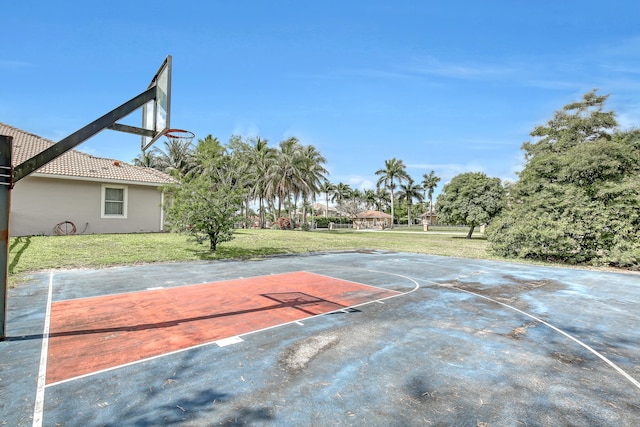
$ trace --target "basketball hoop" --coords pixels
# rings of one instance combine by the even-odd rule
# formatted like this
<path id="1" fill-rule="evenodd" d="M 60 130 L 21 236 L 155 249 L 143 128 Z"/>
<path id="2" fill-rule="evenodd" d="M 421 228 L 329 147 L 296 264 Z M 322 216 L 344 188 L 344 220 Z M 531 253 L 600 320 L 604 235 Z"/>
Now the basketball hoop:
<path id="1" fill-rule="evenodd" d="M 169 142 L 183 145 L 187 145 L 191 143 L 195 137 L 194 133 L 186 130 L 178 129 L 169 129 L 163 134 Z"/>

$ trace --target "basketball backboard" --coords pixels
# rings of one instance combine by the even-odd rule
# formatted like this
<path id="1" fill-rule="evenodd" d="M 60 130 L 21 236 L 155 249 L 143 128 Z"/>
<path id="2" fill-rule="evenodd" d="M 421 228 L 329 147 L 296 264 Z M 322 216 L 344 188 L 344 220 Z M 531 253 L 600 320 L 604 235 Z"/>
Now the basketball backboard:
<path id="1" fill-rule="evenodd" d="M 142 136 L 141 149 L 144 151 L 149 147 L 167 131 L 170 127 L 171 84 L 172 58 L 169 54 L 150 83 L 149 88 L 155 87 L 156 91 L 156 98 L 143 105 L 142 124 L 142 129 L 153 131 L 153 136 Z"/>

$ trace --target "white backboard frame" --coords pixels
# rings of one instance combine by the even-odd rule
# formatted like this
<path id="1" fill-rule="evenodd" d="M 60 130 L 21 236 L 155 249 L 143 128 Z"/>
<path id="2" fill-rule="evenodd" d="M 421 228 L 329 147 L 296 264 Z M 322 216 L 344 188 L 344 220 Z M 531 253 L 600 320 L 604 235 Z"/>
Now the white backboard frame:
<path id="1" fill-rule="evenodd" d="M 143 105 L 142 120 L 142 128 L 153 132 L 153 136 L 142 136 L 141 147 L 143 152 L 159 139 L 170 127 L 171 92 L 172 68 L 172 58 L 169 54 L 150 83 L 149 88 L 156 87 L 156 93 L 155 99 Z"/>

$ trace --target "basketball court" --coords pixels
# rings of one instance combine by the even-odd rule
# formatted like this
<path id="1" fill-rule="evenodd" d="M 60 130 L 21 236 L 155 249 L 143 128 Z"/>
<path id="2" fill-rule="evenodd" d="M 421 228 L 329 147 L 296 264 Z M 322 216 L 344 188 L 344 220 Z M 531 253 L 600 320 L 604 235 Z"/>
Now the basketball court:
<path id="1" fill-rule="evenodd" d="M 588 271 L 399 253 L 343 252 L 274 257 L 260 260 L 186 263 L 36 273 L 29 283 L 10 290 L 7 340 L 0 343 L 0 425 L 90 426 L 213 425 L 458 425 L 481 426 L 544 425 L 606 425 L 629 426 L 640 425 L 640 351 L 640 275 Z"/>

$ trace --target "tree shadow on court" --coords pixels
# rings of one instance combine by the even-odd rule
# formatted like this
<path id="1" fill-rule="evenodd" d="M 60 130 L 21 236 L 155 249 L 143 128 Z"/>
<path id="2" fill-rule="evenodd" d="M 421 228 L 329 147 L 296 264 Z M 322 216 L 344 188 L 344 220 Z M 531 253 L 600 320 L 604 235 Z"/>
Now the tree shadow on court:
<path id="1" fill-rule="evenodd" d="M 119 383 L 116 387 L 122 387 L 122 394 L 116 394 L 122 398 L 111 401 L 107 412 L 93 412 L 108 422 L 100 425 L 115 426 L 127 425 L 141 427 L 196 425 L 228 425 L 233 426 L 262 424 L 274 420 L 274 410 L 264 404 L 242 404 L 235 393 L 221 390 L 220 383 L 232 387 L 223 379 L 218 377 L 215 370 L 220 368 L 215 358 L 203 357 L 202 350 L 184 352 L 178 364 L 155 364 L 147 370 L 140 371 L 143 381 L 132 372 L 132 383 Z M 98 420 L 93 418 L 87 423 L 75 423 L 75 425 L 96 425 Z M 129 405 L 129 401 L 138 401 L 138 405 Z M 203 360 L 209 368 L 203 371 Z M 90 398 L 85 402 L 92 406 Z M 170 378 L 165 378 L 171 371 Z"/>
<path id="2" fill-rule="evenodd" d="M 166 400 L 167 396 L 161 393 L 155 396 L 148 396 L 148 401 L 141 405 L 133 405 L 124 410 L 120 405 L 110 408 L 117 413 L 101 414 L 110 421 L 99 425 L 113 427 L 125 425 L 140 427 L 148 427 L 178 425 L 205 423 L 209 425 L 218 424 L 233 426 L 260 424 L 274 419 L 273 410 L 265 406 L 254 408 L 240 407 L 232 411 L 225 410 L 227 406 L 231 404 L 231 398 L 229 394 L 210 389 L 197 391 L 191 396 L 180 395 L 174 399 Z M 62 404 L 67 407 L 57 409 L 57 416 L 67 417 L 74 420 L 74 425 L 95 425 L 97 414 L 89 411 L 84 415 L 78 414 L 76 404 Z M 161 399 L 166 403 L 156 406 L 154 402 Z"/>
<path id="3" fill-rule="evenodd" d="M 29 247 L 31 243 L 31 237 L 16 237 L 13 241 L 9 248 L 9 252 L 12 258 L 10 263 L 8 269 L 9 274 L 14 274 L 15 268 L 18 264 L 21 257 Z M 20 245 L 20 247 L 16 249 Z"/>
<path id="4" fill-rule="evenodd" d="M 240 310 L 217 313 L 152 323 L 122 325 L 106 328 L 82 329 L 60 332 L 53 332 L 48 335 L 49 338 L 84 335 L 139 331 L 153 329 L 161 329 L 179 326 L 181 324 L 225 317 L 243 315 L 275 310 L 292 308 L 300 311 L 310 316 L 327 313 L 345 308 L 346 306 L 336 302 L 302 292 L 261 294 L 260 296 L 275 302 L 275 304 Z M 6 341 L 23 341 L 43 338 L 42 334 L 6 337 Z"/>
<path id="5" fill-rule="evenodd" d="M 264 407 L 253 408 L 241 407 L 237 409 L 230 415 L 221 416 L 222 420 L 216 416 L 218 412 L 231 403 L 232 396 L 209 389 L 200 391 L 189 397 L 180 397 L 154 409 L 152 413 L 139 414 L 137 409 L 122 415 L 120 422 L 116 422 L 112 426 L 129 424 L 139 427 L 154 427 L 160 425 L 183 425 L 187 423 L 205 422 L 209 425 L 218 424 L 233 426 L 250 425 L 271 420 L 273 419 L 273 412 L 270 408 Z"/>

